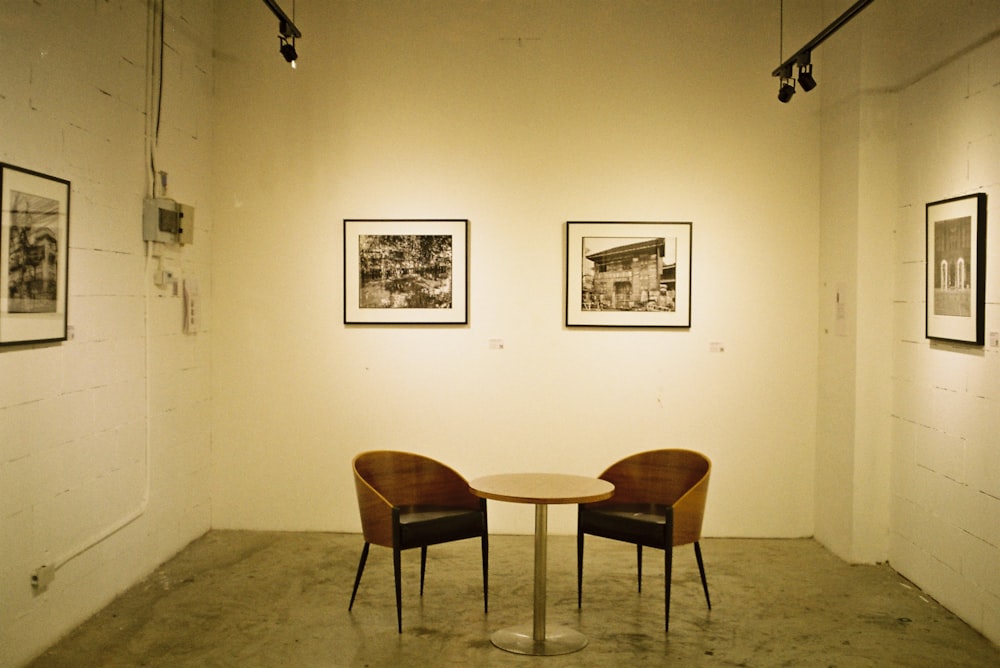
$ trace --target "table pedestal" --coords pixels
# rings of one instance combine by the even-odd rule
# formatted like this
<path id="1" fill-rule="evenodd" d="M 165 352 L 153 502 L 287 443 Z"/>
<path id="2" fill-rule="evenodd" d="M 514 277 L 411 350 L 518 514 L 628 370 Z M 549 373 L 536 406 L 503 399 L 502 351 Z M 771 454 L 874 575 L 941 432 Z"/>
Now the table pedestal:
<path id="1" fill-rule="evenodd" d="M 518 654 L 550 656 L 572 653 L 581 649 L 587 645 L 588 639 L 581 633 L 571 628 L 559 625 L 546 628 L 547 539 L 547 504 L 535 504 L 534 575 L 534 610 L 533 625 L 524 624 L 499 630 L 492 634 L 491 641 L 496 647 Z"/>
<path id="2" fill-rule="evenodd" d="M 568 504 L 593 502 L 610 498 L 615 490 L 613 484 L 605 480 L 565 474 L 527 473 L 490 475 L 470 482 L 470 491 L 483 498 L 518 503 L 531 503 L 535 505 L 534 617 L 533 624 L 516 626 L 500 630 L 492 634 L 491 641 L 496 647 L 514 653 L 532 655 L 552 655 L 567 654 L 581 649 L 587 645 L 587 637 L 573 629 L 562 626 L 546 627 L 547 505 L 553 503 Z"/>
<path id="3" fill-rule="evenodd" d="M 532 625 L 526 624 L 498 630 L 492 634 L 491 641 L 495 646 L 506 651 L 518 654 L 541 656 L 549 656 L 567 654 L 578 651 L 587 645 L 589 639 L 581 633 L 571 628 L 559 625 L 549 627 L 543 640 L 538 640 L 534 638 Z"/>

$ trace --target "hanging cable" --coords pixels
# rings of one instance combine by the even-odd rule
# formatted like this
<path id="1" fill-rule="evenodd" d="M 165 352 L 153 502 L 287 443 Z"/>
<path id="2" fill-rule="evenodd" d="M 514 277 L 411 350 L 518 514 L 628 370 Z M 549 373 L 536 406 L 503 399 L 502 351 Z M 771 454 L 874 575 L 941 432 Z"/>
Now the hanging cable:
<path id="1" fill-rule="evenodd" d="M 149 186 L 147 196 L 157 197 L 156 184 L 156 152 L 160 134 L 163 88 L 165 29 L 165 0 L 151 0 L 147 25 L 147 60 L 149 68 L 147 90 L 147 149 L 150 172 Z"/>

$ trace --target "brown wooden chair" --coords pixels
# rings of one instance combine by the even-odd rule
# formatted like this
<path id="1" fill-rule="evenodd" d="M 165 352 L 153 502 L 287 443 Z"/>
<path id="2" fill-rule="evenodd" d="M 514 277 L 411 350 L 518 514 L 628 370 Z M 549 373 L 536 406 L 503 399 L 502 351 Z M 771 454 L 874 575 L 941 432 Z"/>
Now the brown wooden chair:
<path id="1" fill-rule="evenodd" d="M 488 610 L 488 541 L 486 500 L 473 495 L 466 480 L 450 467 L 422 455 L 396 451 L 372 451 L 357 455 L 352 463 L 362 526 L 365 540 L 349 605 L 352 610 L 371 544 L 392 548 L 393 556 L 398 631 L 402 632 L 401 601 L 401 551 L 419 546 L 421 551 L 420 574 L 420 594 L 423 594 L 427 549 L 429 545 L 477 537 L 481 538 L 484 599 L 484 610 Z"/>
<path id="2" fill-rule="evenodd" d="M 672 547 L 693 543 L 707 604 L 711 606 L 700 545 L 701 530 L 711 468 L 711 461 L 701 453 L 681 449 L 661 449 L 634 454 L 613 464 L 598 477 L 615 484 L 615 493 L 609 500 L 579 505 L 577 547 L 578 569 L 578 608 L 582 603 L 583 547 L 585 534 L 633 543 L 637 546 L 638 589 L 641 593 L 642 577 L 642 547 L 664 549 L 665 610 L 665 630 L 669 629 L 670 598 L 672 563 Z"/>

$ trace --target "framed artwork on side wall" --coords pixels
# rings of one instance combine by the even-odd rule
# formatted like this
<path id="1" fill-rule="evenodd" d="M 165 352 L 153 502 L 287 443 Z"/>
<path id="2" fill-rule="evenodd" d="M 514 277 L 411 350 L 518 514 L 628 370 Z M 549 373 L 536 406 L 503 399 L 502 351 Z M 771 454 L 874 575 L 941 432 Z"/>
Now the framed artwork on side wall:
<path id="1" fill-rule="evenodd" d="M 344 227 L 344 324 L 468 324 L 468 219 L 401 219 L 379 220 L 345 219 Z"/>
<path id="2" fill-rule="evenodd" d="M 985 304 L 986 230 L 987 196 L 983 192 L 929 203 L 926 207 L 926 338 L 980 345 L 984 344 Z"/>
<path id="3" fill-rule="evenodd" d="M 0 162 L 0 345 L 13 345 L 67 340 L 68 242 L 70 187 L 69 181 Z"/>
<path id="4" fill-rule="evenodd" d="M 566 326 L 689 328 L 691 324 L 691 278 L 692 222 L 567 222 L 566 243 Z"/>

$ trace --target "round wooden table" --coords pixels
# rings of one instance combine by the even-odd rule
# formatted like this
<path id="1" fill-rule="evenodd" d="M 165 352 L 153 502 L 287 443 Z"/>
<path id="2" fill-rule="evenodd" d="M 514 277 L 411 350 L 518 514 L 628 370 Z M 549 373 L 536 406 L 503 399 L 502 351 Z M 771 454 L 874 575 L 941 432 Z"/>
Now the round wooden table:
<path id="1" fill-rule="evenodd" d="M 474 494 L 483 498 L 516 503 L 535 504 L 534 579 L 534 610 L 533 625 L 520 625 L 499 630 L 492 634 L 491 641 L 497 647 L 514 653 L 533 655 L 553 655 L 566 654 L 582 649 L 588 642 L 586 636 L 576 630 L 560 625 L 546 627 L 547 515 L 547 504 L 567 504 L 592 502 L 609 498 L 614 494 L 614 484 L 597 478 L 564 474 L 540 473 L 512 473 L 481 477 L 470 482 L 470 489 Z"/>

